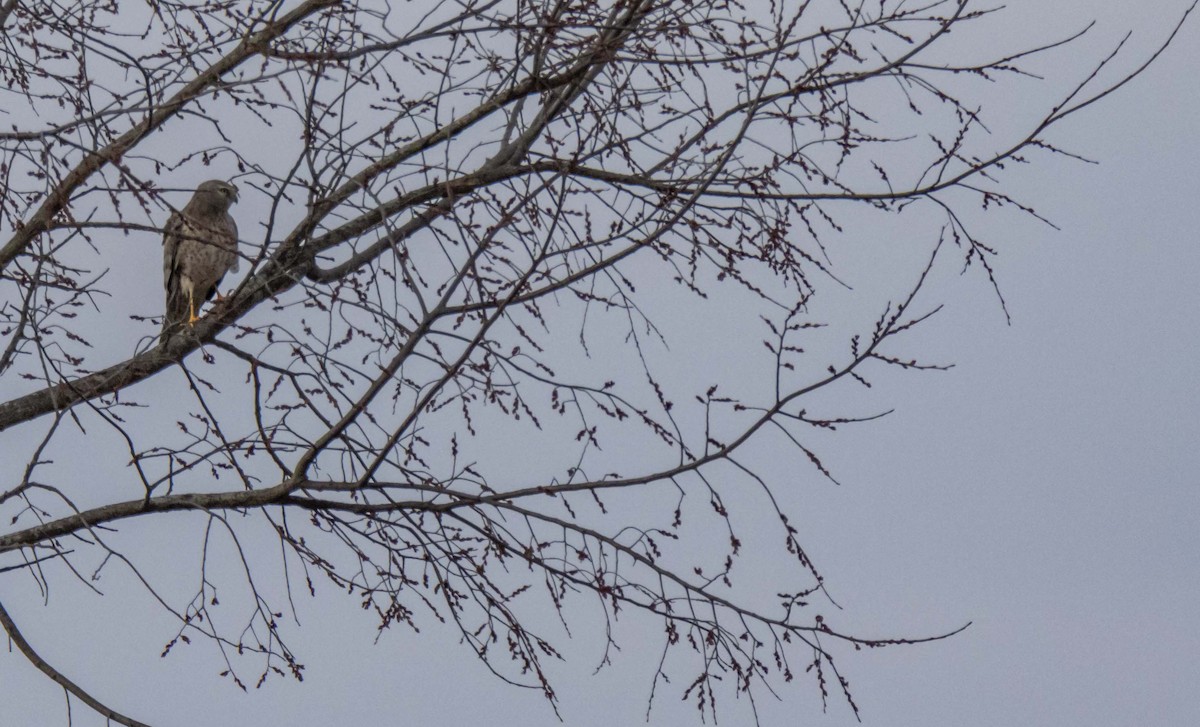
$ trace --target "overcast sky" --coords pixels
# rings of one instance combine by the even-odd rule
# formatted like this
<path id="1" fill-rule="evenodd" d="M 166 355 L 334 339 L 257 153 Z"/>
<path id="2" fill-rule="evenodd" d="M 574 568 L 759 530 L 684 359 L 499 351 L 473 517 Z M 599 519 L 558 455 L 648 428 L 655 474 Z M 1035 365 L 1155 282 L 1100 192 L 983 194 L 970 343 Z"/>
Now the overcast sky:
<path id="1" fill-rule="evenodd" d="M 1200 180 L 1195 140 L 1200 121 L 1200 18 L 1193 18 L 1169 51 L 1144 76 L 1101 105 L 1064 123 L 1050 139 L 1100 162 L 1098 166 L 1051 159 L 1009 176 L 1008 189 L 1052 219 L 1062 231 L 1031 223 L 987 232 L 989 240 L 1004 243 L 996 265 L 1012 325 L 978 275 L 948 280 L 941 293 L 949 308 L 915 339 L 914 350 L 957 364 L 950 372 L 893 378 L 878 396 L 898 413 L 870 426 L 844 431 L 822 451 L 842 485 L 813 484 L 804 494 L 803 540 L 843 610 L 834 615 L 860 635 L 934 634 L 971 622 L 965 633 L 935 644 L 861 652 L 841 661 L 867 725 L 1200 725 L 1200 239 Z M 308 667 L 304 684 L 279 679 L 245 695 L 220 678 L 211 650 L 193 649 L 157 658 L 169 632 L 133 623 L 121 598 L 94 598 L 81 589 L 42 608 L 35 595 L 4 601 L 46 657 L 114 707 L 157 725 L 478 724 L 554 725 L 559 722 L 539 694 L 502 685 L 446 630 L 429 621 L 420 635 L 396 629 L 372 646 L 376 628 L 352 598 L 329 597 L 303 607 L 299 646 Z M 641 723 L 660 643 L 660 623 L 632 618 L 621 621 L 623 650 L 597 674 L 601 645 L 588 637 L 594 613 L 580 612 L 557 685 L 565 723 L 597 727 Z M 1040 40 L 1079 28 L 1088 17 L 1099 20 L 1096 32 L 1069 50 L 1060 67 L 1067 83 L 1131 29 L 1135 31 L 1125 69 L 1144 57 L 1188 4 L 1180 0 L 1065 2 L 1015 0 L 997 25 L 999 47 L 1025 46 L 1023 32 Z M 66 725 L 62 693 L 15 652 L 0 656 L 0 725 Z M 765 724 L 854 725 L 849 709 L 835 698 L 824 716 L 813 684 L 800 678 L 775 700 L 759 698 L 758 711 Z M 680 725 L 698 720 L 694 704 L 679 702 L 679 684 L 657 696 L 650 722 Z M 746 705 L 718 705 L 724 724 L 746 724 Z M 104 721 L 76 703 L 73 725 L 99 725 Z M 151 528 L 169 537 L 169 524 Z"/>

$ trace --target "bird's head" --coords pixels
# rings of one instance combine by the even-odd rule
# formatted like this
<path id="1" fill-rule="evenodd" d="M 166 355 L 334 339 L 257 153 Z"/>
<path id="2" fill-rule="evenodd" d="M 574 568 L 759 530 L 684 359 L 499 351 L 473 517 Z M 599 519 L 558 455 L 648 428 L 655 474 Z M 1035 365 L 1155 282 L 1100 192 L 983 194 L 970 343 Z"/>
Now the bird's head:
<path id="1" fill-rule="evenodd" d="M 195 195 L 214 208 L 226 210 L 239 199 L 237 186 L 229 182 L 218 180 L 209 180 L 199 184 Z"/>

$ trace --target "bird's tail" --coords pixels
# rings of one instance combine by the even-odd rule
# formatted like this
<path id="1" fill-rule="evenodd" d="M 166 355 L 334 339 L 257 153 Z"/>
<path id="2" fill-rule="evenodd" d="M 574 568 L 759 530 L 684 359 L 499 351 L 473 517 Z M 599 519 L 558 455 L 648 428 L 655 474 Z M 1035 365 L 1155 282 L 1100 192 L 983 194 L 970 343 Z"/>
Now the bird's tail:
<path id="1" fill-rule="evenodd" d="M 170 337 L 181 331 L 189 316 L 187 296 L 178 287 L 167 291 L 165 311 L 160 339 L 160 343 L 165 344 Z"/>

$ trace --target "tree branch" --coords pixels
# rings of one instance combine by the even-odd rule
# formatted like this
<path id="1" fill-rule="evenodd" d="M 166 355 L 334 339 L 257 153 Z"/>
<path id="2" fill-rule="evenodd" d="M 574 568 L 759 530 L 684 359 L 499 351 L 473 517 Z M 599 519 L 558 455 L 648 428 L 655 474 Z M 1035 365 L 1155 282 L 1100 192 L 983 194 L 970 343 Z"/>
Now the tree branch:
<path id="1" fill-rule="evenodd" d="M 99 701 L 43 659 L 32 647 L 24 637 L 1 603 L 0 605 L 0 624 L 13 642 L 25 657 L 40 671 L 62 687 L 70 694 L 75 696 L 99 714 L 126 727 L 150 727 L 149 725 L 122 714 Z"/>

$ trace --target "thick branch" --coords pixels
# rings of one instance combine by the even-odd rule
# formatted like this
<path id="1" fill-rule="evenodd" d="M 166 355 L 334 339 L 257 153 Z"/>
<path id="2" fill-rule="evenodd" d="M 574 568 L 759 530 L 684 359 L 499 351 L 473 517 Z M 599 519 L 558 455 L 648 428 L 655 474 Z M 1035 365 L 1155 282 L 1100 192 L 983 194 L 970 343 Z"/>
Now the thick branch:
<path id="1" fill-rule="evenodd" d="M 9 0 L 2 6 L 0 6 L 0 29 L 2 29 L 11 14 L 15 9 L 18 4 L 19 0 Z"/>

